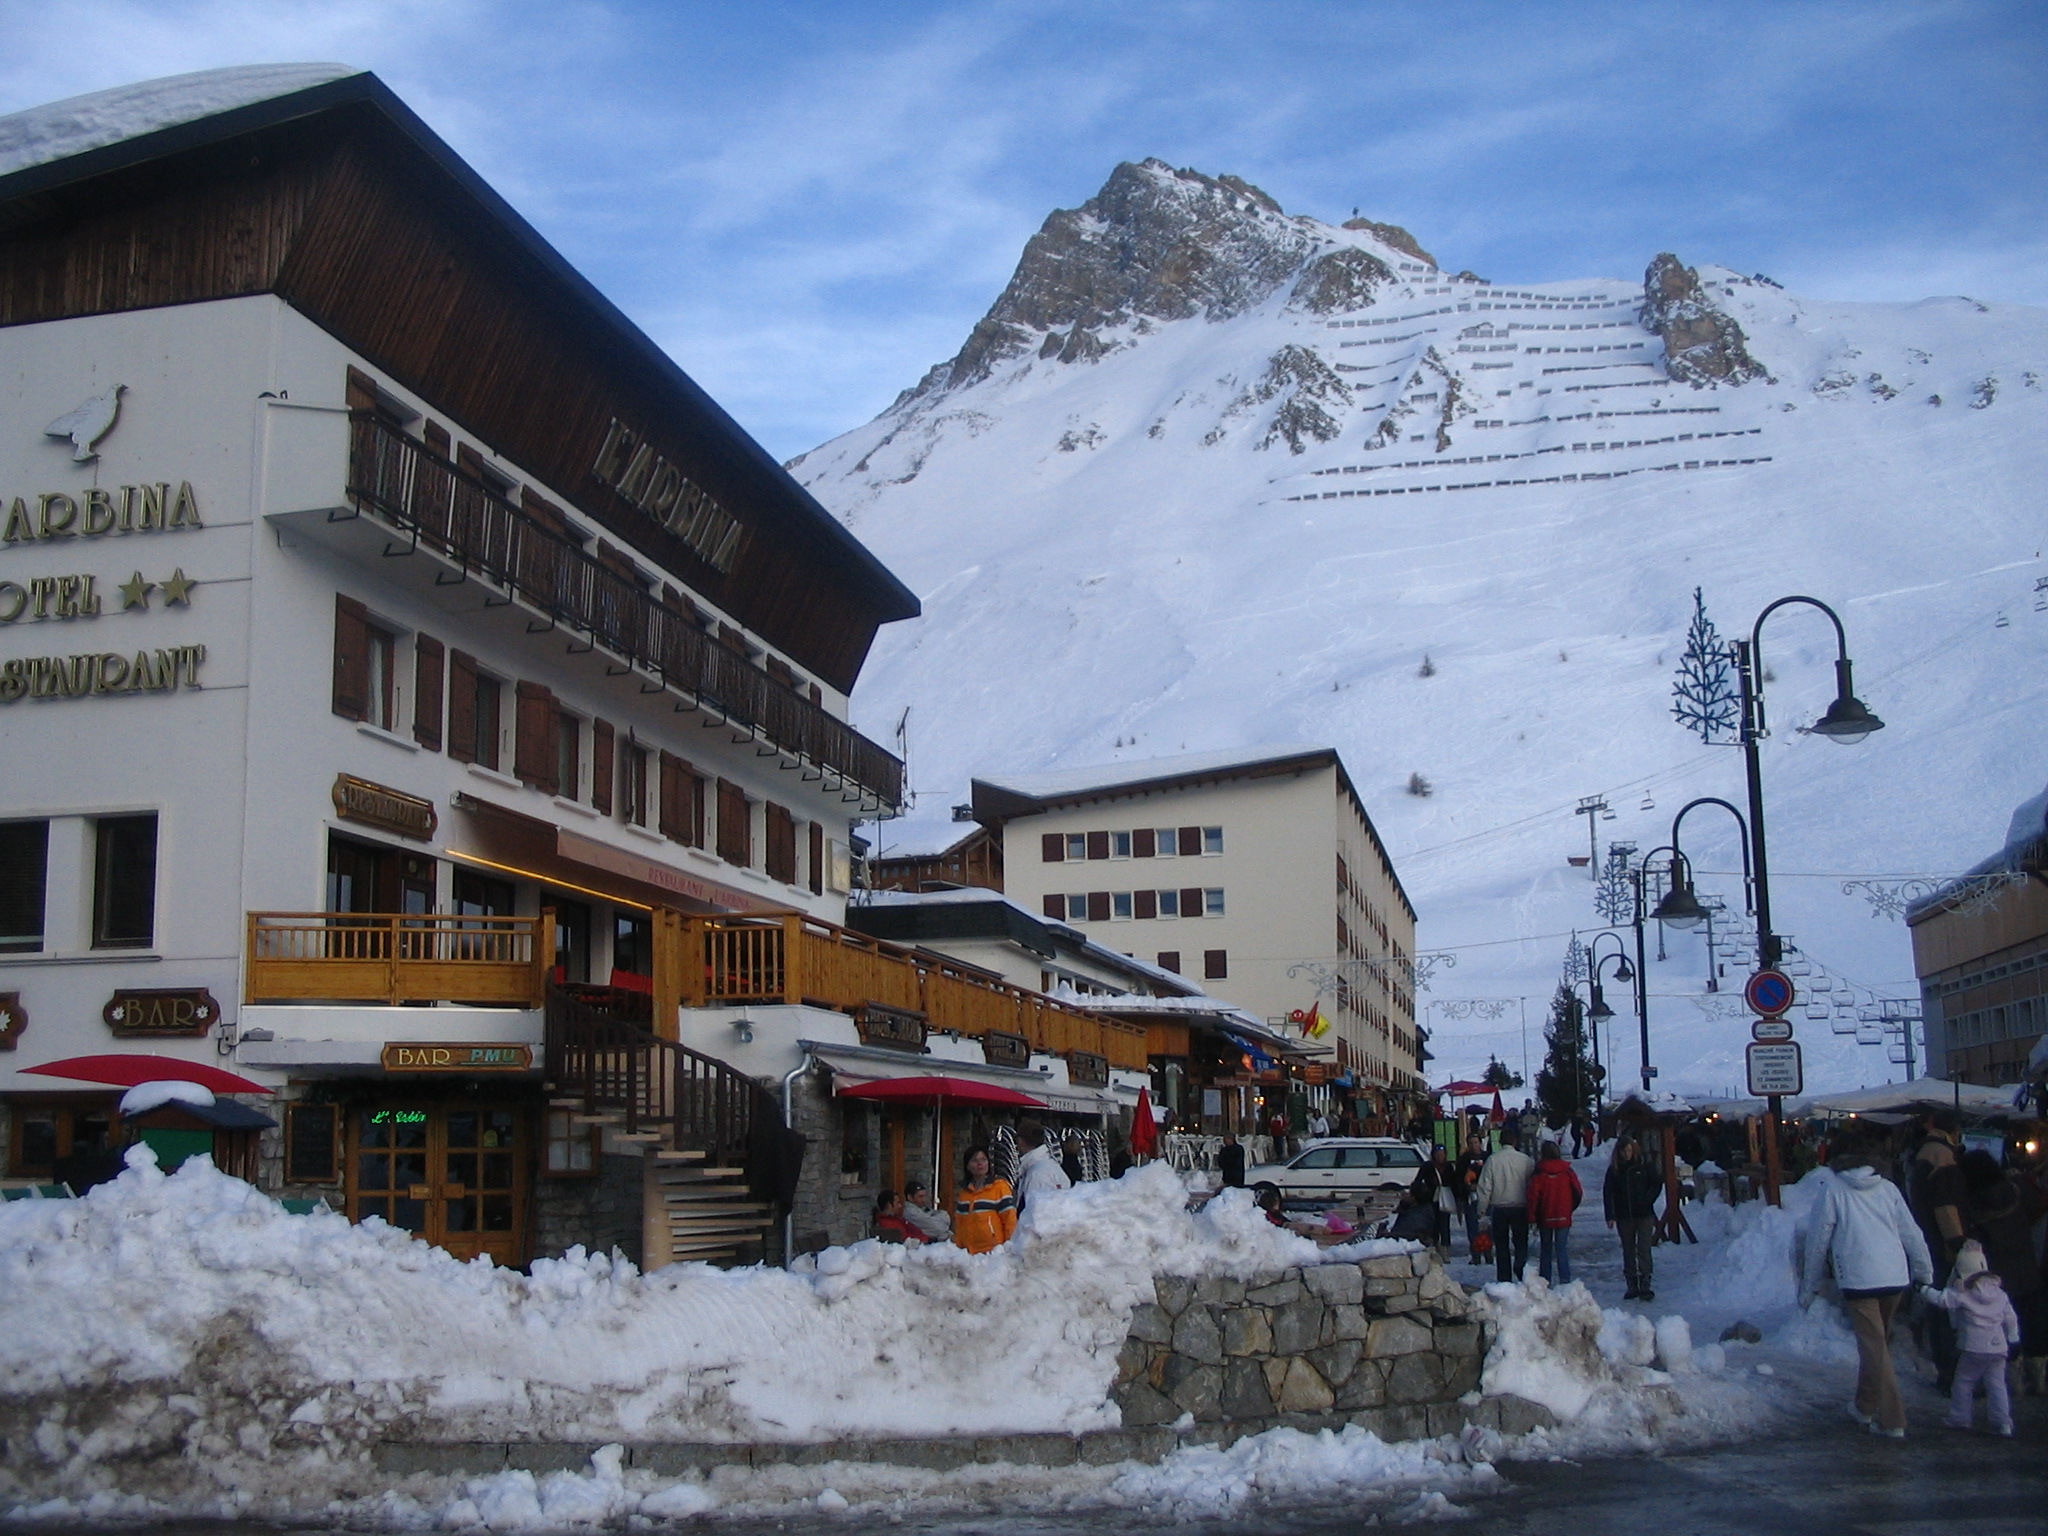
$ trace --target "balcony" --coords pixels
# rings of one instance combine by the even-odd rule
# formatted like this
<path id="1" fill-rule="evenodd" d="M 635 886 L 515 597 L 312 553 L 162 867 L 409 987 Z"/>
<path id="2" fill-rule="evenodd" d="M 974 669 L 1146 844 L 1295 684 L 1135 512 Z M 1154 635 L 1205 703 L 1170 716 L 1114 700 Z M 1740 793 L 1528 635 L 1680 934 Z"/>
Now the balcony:
<path id="1" fill-rule="evenodd" d="M 550 620 L 661 680 L 662 684 L 716 716 L 754 731 L 770 745 L 838 779 L 890 810 L 901 804 L 903 764 L 846 724 L 704 632 L 689 615 L 665 607 L 638 585 L 533 519 L 486 485 L 388 424 L 365 414 L 351 419 L 348 494 L 354 505 L 407 535 L 413 542 L 513 595 Z"/>
<path id="2" fill-rule="evenodd" d="M 322 1002 L 398 1005 L 440 1002 L 536 1010 L 545 1004 L 548 975 L 553 965 L 553 923 L 546 917 L 253 912 L 248 914 L 245 1003 Z"/>
<path id="3" fill-rule="evenodd" d="M 679 1002 L 694 1007 L 776 1003 L 805 1004 L 849 1012 L 872 1002 L 924 1015 L 929 1028 L 975 1039 L 994 1031 L 1022 1035 L 1036 1052 L 1059 1055 L 1080 1051 L 1102 1056 L 1114 1067 L 1143 1072 L 1148 1065 L 1146 1028 L 1076 1008 L 927 953 L 910 951 L 801 914 L 680 916 Z M 668 937 L 658 926 L 658 946 Z"/>

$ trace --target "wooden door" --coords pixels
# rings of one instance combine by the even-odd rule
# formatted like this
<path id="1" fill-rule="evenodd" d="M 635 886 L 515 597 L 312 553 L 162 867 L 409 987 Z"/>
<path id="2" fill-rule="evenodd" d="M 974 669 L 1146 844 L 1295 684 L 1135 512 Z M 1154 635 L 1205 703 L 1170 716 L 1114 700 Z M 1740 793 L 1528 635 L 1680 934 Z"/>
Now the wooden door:
<path id="1" fill-rule="evenodd" d="M 375 1216 L 467 1260 L 486 1253 L 495 1263 L 518 1267 L 526 1258 L 525 1186 L 531 1149 L 527 1114 L 520 1106 L 429 1103 L 382 1103 L 358 1108 L 350 1115 L 347 1208 L 352 1221 Z"/>

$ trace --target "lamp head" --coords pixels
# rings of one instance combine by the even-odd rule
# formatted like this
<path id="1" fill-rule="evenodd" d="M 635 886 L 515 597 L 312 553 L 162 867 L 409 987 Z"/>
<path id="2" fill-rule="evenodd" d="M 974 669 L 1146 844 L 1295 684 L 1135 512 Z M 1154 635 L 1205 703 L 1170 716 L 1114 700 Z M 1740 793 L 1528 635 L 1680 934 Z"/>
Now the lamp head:
<path id="1" fill-rule="evenodd" d="M 1708 917 L 1707 910 L 1700 905 L 1689 882 L 1675 883 L 1658 904 L 1650 916 L 1671 927 L 1683 930 L 1696 926 Z"/>
<path id="2" fill-rule="evenodd" d="M 1850 660 L 1843 658 L 1836 662 L 1838 689 L 1836 698 L 1821 718 L 1811 727 L 1811 731 L 1844 746 L 1858 744 L 1875 730 L 1882 729 L 1885 723 L 1854 695 Z"/>
<path id="3" fill-rule="evenodd" d="M 1614 1017 L 1613 1011 L 1606 1003 L 1602 989 L 1596 984 L 1593 990 L 1591 1006 L 1588 1017 L 1595 1022 L 1605 1021 Z"/>
<path id="4" fill-rule="evenodd" d="M 1615 980 L 1625 983 L 1633 982 L 1635 971 L 1624 956 L 1618 965 L 1614 973 Z"/>

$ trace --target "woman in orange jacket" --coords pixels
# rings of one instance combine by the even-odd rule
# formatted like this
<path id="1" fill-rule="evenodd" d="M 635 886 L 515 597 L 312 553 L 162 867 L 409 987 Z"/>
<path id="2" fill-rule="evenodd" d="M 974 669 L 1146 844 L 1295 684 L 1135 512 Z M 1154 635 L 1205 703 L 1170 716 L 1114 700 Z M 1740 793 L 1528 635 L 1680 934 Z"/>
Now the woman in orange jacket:
<path id="1" fill-rule="evenodd" d="M 971 1253 L 985 1253 L 1011 1240 L 1017 1225 L 1016 1199 L 1007 1180 L 991 1178 L 992 1161 L 986 1147 L 976 1146 L 969 1148 L 964 1161 L 966 1181 L 957 1193 L 954 1209 L 953 1241 Z"/>

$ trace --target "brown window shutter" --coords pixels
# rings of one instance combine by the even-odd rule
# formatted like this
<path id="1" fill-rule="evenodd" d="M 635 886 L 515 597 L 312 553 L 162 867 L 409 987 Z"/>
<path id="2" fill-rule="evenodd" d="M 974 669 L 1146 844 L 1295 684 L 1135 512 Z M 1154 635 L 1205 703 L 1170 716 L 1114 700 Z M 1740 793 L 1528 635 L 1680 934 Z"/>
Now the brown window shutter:
<path id="1" fill-rule="evenodd" d="M 1157 964 L 1160 968 L 1177 974 L 1181 973 L 1181 957 L 1179 951 L 1162 951 L 1157 954 Z"/>
<path id="2" fill-rule="evenodd" d="M 1205 908 L 1204 894 L 1202 888 L 1180 888 L 1180 914 L 1183 918 L 1204 916 Z"/>
<path id="3" fill-rule="evenodd" d="M 1137 828 L 1132 832 L 1133 856 L 1137 858 L 1152 858 L 1156 856 L 1156 831 L 1151 828 Z"/>
<path id="4" fill-rule="evenodd" d="M 658 830 L 666 837 L 679 842 L 688 842 L 687 830 L 688 822 L 685 804 L 685 774 L 682 760 L 663 750 L 659 758 L 659 789 Z"/>
<path id="5" fill-rule="evenodd" d="M 373 380 L 359 369 L 351 366 L 347 370 L 345 400 L 348 409 L 352 411 L 375 411 L 379 405 L 378 393 Z"/>
<path id="6" fill-rule="evenodd" d="M 823 823 L 814 822 L 809 823 L 809 887 L 813 894 L 822 894 L 824 889 L 825 839 Z"/>
<path id="7" fill-rule="evenodd" d="M 1204 951 L 1204 979 L 1228 979 L 1227 952 L 1221 949 Z"/>
<path id="8" fill-rule="evenodd" d="M 708 816 L 707 797 L 707 780 L 685 763 L 685 777 L 689 800 L 687 815 L 686 840 L 690 846 L 702 848 L 706 845 Z"/>
<path id="9" fill-rule="evenodd" d="M 1177 834 L 1179 855 L 1185 857 L 1202 855 L 1202 842 L 1201 827 L 1193 827 L 1180 827 Z"/>
<path id="10" fill-rule="evenodd" d="M 1057 833 L 1044 833 L 1041 840 L 1042 862 L 1063 862 L 1065 854 L 1065 836 Z"/>
<path id="11" fill-rule="evenodd" d="M 749 810 L 744 790 L 737 784 L 721 778 L 718 782 L 718 807 L 717 852 L 720 858 L 739 867 L 751 866 L 751 834 Z"/>
<path id="12" fill-rule="evenodd" d="M 1063 894 L 1048 894 L 1043 897 L 1042 904 L 1043 913 L 1047 918 L 1057 921 L 1065 921 L 1066 899 Z"/>
<path id="13" fill-rule="evenodd" d="M 414 735 L 417 743 L 428 750 L 439 751 L 442 745 L 443 713 L 444 706 L 443 689 L 445 654 L 442 642 L 420 633 L 414 641 L 415 660 Z"/>
<path id="14" fill-rule="evenodd" d="M 592 806 L 600 815 L 610 815 L 613 809 L 614 775 L 614 727 L 600 718 L 592 721 Z"/>
<path id="15" fill-rule="evenodd" d="M 764 868 L 770 878 L 794 885 L 796 878 L 795 824 L 792 815 L 787 809 L 773 802 L 767 802 L 765 809 L 765 831 Z"/>
<path id="16" fill-rule="evenodd" d="M 447 429 L 437 422 L 429 420 L 424 423 L 422 430 L 422 440 L 429 451 L 444 459 L 452 458 L 452 439 Z"/>
<path id="17" fill-rule="evenodd" d="M 1108 831 L 1093 831 L 1086 834 L 1086 852 L 1088 860 L 1107 860 L 1110 855 L 1110 840 Z"/>
<path id="18" fill-rule="evenodd" d="M 1111 909 L 1111 898 L 1109 892 L 1089 892 L 1087 898 L 1088 921 L 1110 921 Z"/>
<path id="19" fill-rule="evenodd" d="M 458 649 L 449 651 L 449 690 L 447 752 L 452 759 L 466 763 L 475 761 L 477 664 L 474 658 Z"/>
<path id="20" fill-rule="evenodd" d="M 556 794 L 558 787 L 558 720 L 554 697 L 544 685 L 521 680 L 516 687 L 516 698 L 514 772 L 521 781 L 548 794 Z"/>
<path id="21" fill-rule="evenodd" d="M 338 594 L 336 600 L 332 700 L 332 711 L 338 715 L 359 721 L 367 718 L 369 682 L 369 628 L 367 610 L 360 601 Z"/>
<path id="22" fill-rule="evenodd" d="M 1157 917 L 1157 891 L 1147 889 L 1134 892 L 1134 916 L 1139 919 L 1153 919 Z"/>

